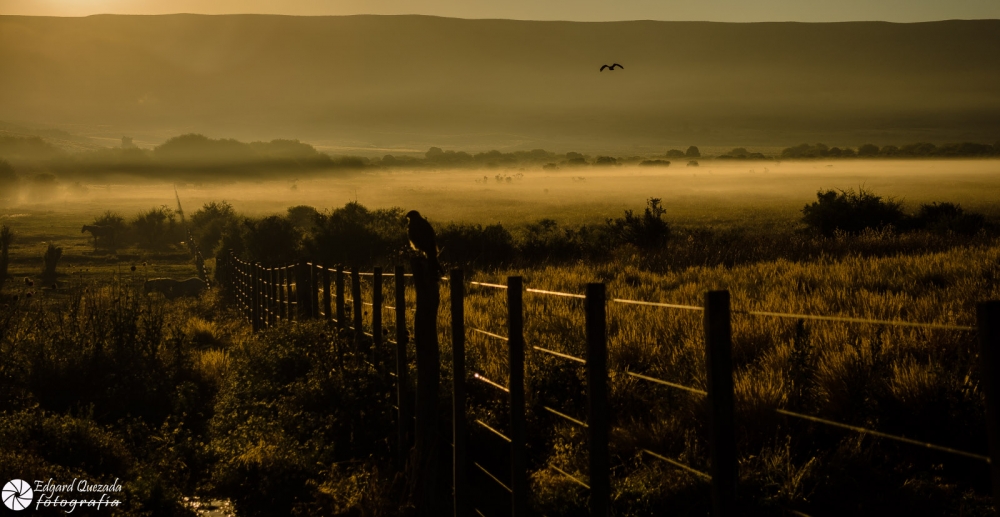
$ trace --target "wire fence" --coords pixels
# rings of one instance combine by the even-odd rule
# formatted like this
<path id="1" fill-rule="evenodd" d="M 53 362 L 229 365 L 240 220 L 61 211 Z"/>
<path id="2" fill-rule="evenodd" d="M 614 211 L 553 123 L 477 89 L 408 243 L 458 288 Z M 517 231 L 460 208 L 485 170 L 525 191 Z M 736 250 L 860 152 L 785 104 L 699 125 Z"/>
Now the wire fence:
<path id="1" fill-rule="evenodd" d="M 707 473 L 651 447 L 640 446 L 637 453 L 682 470 L 711 484 L 714 515 L 736 515 L 737 461 L 732 352 L 732 316 L 788 319 L 977 333 L 989 428 L 989 443 L 978 448 L 991 451 L 983 454 L 777 407 L 772 408 L 775 415 L 990 464 L 994 499 L 1000 509 L 1000 399 L 997 379 L 1000 372 L 1000 301 L 979 303 L 975 326 L 950 323 L 871 319 L 845 315 L 822 315 L 731 309 L 728 291 L 707 292 L 702 305 L 606 297 L 605 284 L 588 284 L 584 294 L 524 287 L 520 277 L 509 277 L 506 284 L 465 280 L 457 269 L 449 279 L 453 381 L 454 503 L 460 514 L 488 515 L 489 508 L 476 506 L 465 478 L 467 465 L 507 495 L 512 515 L 528 515 L 525 385 L 526 349 L 585 370 L 586 415 L 575 415 L 567 409 L 542 404 L 540 408 L 554 419 L 579 428 L 587 436 L 588 472 L 582 477 L 552 464 L 547 467 L 589 492 L 590 515 L 606 516 L 611 512 L 608 380 L 611 373 L 641 382 L 708 399 L 710 460 Z M 255 331 L 294 320 L 325 319 L 339 329 L 353 331 L 355 343 L 364 351 L 372 368 L 384 372 L 395 390 L 393 407 L 397 413 L 397 462 L 401 469 L 412 444 L 414 418 L 408 377 L 412 362 L 407 350 L 410 333 L 406 314 L 414 311 L 405 286 L 413 279 L 398 266 L 393 273 L 328 267 L 308 262 L 269 268 L 230 256 L 217 266 L 216 276 Z M 631 370 L 615 371 L 608 368 L 607 304 L 702 313 L 705 354 L 705 389 Z M 535 345 L 525 345 L 523 295 L 583 301 L 586 353 L 584 357 Z M 507 379 L 498 379 L 465 364 L 465 336 L 477 338 L 475 347 L 490 342 L 507 349 Z M 490 324 L 488 329 L 466 323 L 481 316 L 465 314 L 467 289 L 504 295 L 507 321 Z M 465 384 L 472 382 L 506 403 L 507 423 L 469 416 Z M 480 458 L 468 446 L 469 422 L 507 447 L 506 475 L 494 471 L 501 464 L 496 457 Z M 387 326 L 382 311 L 393 314 L 394 328 Z M 392 305 L 386 303 L 387 284 L 391 284 Z M 802 511 L 787 509 L 792 514 L 805 515 Z M 495 331 L 504 324 L 505 334 Z"/>

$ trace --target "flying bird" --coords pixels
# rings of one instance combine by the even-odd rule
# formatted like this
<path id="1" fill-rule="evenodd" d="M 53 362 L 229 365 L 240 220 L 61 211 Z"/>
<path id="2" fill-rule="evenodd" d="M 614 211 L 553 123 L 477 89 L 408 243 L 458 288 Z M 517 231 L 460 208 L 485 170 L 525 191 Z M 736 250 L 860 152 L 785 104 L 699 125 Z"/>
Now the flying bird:
<path id="1" fill-rule="evenodd" d="M 624 69 L 624 67 L 617 63 L 615 63 L 611 65 L 603 65 L 600 70 L 602 73 L 605 68 L 606 68 L 613 71 L 616 67 L 620 67 L 618 68 Z"/>
<path id="2" fill-rule="evenodd" d="M 436 272 L 443 275 L 444 272 L 437 259 L 438 249 L 436 242 L 434 230 L 428 221 L 421 216 L 418 211 L 412 210 L 405 215 L 407 222 L 407 235 L 412 248 L 424 254 L 430 262 Z"/>

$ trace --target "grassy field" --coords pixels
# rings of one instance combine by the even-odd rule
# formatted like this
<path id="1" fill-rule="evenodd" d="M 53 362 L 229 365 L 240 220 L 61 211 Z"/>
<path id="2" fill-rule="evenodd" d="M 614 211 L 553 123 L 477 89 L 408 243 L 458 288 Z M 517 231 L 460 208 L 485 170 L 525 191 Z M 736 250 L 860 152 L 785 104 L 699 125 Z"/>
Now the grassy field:
<path id="1" fill-rule="evenodd" d="M 736 309 L 972 325 L 975 302 L 1000 298 L 1000 243 L 988 236 L 967 239 L 882 232 L 824 238 L 799 236 L 801 209 L 820 189 L 864 187 L 902 199 L 905 205 L 947 200 L 995 218 L 1000 180 L 997 161 L 853 162 L 817 163 L 712 163 L 650 171 L 637 168 L 592 168 L 570 171 L 503 171 L 512 181 L 481 177 L 482 171 L 408 172 L 279 183 L 177 186 L 189 214 L 208 201 L 226 199 L 247 216 L 279 213 L 298 203 L 329 209 L 356 198 L 368 206 L 418 208 L 434 222 L 502 223 L 511 227 L 549 217 L 566 224 L 597 223 L 643 205 L 646 197 L 663 196 L 669 223 L 680 229 L 716 228 L 780 235 L 766 260 L 685 267 L 650 267 L 657 257 L 633 249 L 614 254 L 610 261 L 479 271 L 474 278 L 502 284 L 507 275 L 522 275 L 528 287 L 580 293 L 587 282 L 606 282 L 610 297 L 698 305 L 706 289 L 729 289 Z M 982 454 L 987 446 L 974 333 L 735 315 L 733 325 L 741 497 L 749 513 L 779 514 L 791 508 L 812 515 L 988 515 L 991 511 L 985 465 L 780 417 L 773 409 L 784 408 Z M 235 494 L 262 486 L 289 468 L 325 496 L 303 495 L 300 508 L 382 508 L 378 497 L 399 496 L 380 462 L 389 447 L 372 443 L 371 468 L 317 470 L 310 462 L 362 461 L 366 452 L 312 456 L 302 451 L 321 437 L 341 440 L 347 433 L 320 424 L 324 411 L 311 396 L 334 396 L 310 362 L 323 366 L 337 357 L 307 348 L 334 339 L 321 329 L 274 329 L 258 339 L 247 337 L 214 294 L 198 302 L 156 301 L 167 314 L 161 344 L 188 343 L 191 352 L 174 391 L 187 381 L 201 387 L 200 417 L 191 443 L 211 453 L 190 455 L 217 466 L 191 470 L 188 483 L 210 471 L 215 488 Z M 705 471 L 707 463 L 706 410 L 699 397 L 643 383 L 623 373 L 632 371 L 704 389 L 701 313 L 609 303 L 608 312 L 612 408 L 613 488 L 617 515 L 705 514 L 709 487 L 697 478 L 636 452 L 645 447 Z M 125 215 L 174 202 L 171 185 L 88 186 L 86 195 L 2 209 L 0 221 L 17 231 L 5 297 L 33 292 L 32 306 L 7 303 L 14 322 L 73 306 L 83 289 L 162 276 L 184 278 L 196 275 L 191 255 L 181 246 L 155 251 L 138 249 L 94 250 L 80 228 L 110 208 Z M 587 495 L 549 467 L 554 466 L 586 479 L 586 452 L 584 435 L 541 409 L 544 404 L 581 418 L 585 414 L 583 370 L 570 363 L 528 350 L 529 451 L 533 504 L 544 515 L 583 515 Z M 578 356 L 585 356 L 582 302 L 526 293 L 526 343 Z M 504 335 L 507 308 L 501 291 L 469 289 L 467 325 Z M 503 343 L 469 336 L 469 368 L 501 383 L 508 377 Z M 472 415 L 504 430 L 505 408 L 486 387 L 471 383 Z M 37 279 L 48 243 L 64 248 L 54 285 L 24 285 L 22 277 Z M 117 437 L 122 425 L 48 402 L 39 392 L 29 397 L 47 411 L 91 422 Z M 300 404 L 307 418 L 283 412 L 258 414 L 262 420 L 241 419 L 239 411 L 254 412 L 286 399 Z M 6 353 L 27 354 L 31 348 L 6 331 L 0 340 Z M 500 460 L 487 435 L 474 435 L 486 462 Z M 383 389 L 376 380 L 344 380 L 357 393 Z M 796 251 L 794 238 L 820 250 L 847 250 L 807 257 Z M 44 346 L 48 326 L 32 339 L 54 362 L 61 348 Z M 146 453 L 130 473 L 168 456 Z M 259 484 L 242 486 L 238 480 L 252 471 Z M 373 433 L 384 422 L 372 416 L 364 432 Z M 443 360 L 450 360 L 450 341 L 443 333 Z M 4 426 L 26 416 L 5 412 Z M 249 379 L 268 388 L 244 392 Z M 685 239 L 667 248 L 692 249 Z M 368 494 L 358 500 L 344 495 L 352 491 Z M 442 310 L 440 328 L 447 329 L 448 315 Z M 386 283 L 384 299 L 391 300 L 391 283 Z"/>

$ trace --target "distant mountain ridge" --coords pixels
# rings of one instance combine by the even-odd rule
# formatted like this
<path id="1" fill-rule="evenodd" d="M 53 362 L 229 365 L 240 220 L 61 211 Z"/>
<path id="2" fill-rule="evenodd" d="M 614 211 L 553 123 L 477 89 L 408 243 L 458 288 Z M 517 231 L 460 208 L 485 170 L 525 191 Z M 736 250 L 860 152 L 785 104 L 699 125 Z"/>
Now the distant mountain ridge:
<path id="1" fill-rule="evenodd" d="M 296 138 L 313 143 L 333 142 L 375 147 L 440 145 L 467 149 L 516 148 L 636 150 L 697 145 L 785 145 L 795 141 L 853 145 L 869 142 L 1000 141 L 1000 20 L 897 24 L 877 22 L 814 24 L 795 23 L 621 22 L 593 23 L 454 19 L 419 16 L 294 17 L 259 15 L 104 16 L 77 18 L 0 16 L 0 118 L 74 129 L 89 136 L 145 135 L 145 141 L 158 143 L 177 134 L 193 132 L 244 139 Z M 598 72 L 605 62 L 622 62 L 625 70 Z"/>

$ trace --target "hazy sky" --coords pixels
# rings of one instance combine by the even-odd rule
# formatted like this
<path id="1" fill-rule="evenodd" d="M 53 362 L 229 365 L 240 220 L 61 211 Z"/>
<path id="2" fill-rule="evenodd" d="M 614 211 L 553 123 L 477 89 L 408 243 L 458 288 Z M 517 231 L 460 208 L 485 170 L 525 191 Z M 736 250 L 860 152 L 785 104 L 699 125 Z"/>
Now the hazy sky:
<path id="1" fill-rule="evenodd" d="M 127 14 L 201 13 L 208 14 L 253 13 L 299 15 L 402 14 L 420 14 L 467 18 L 500 18 L 519 19 L 597 21 L 648 19 L 661 20 L 699 20 L 732 22 L 787 21 L 818 22 L 872 20 L 911 22 L 951 19 L 1000 19 L 1000 0 L 603 0 L 0 0 L 0 14 L 71 16 L 82 16 L 104 13 Z"/>

